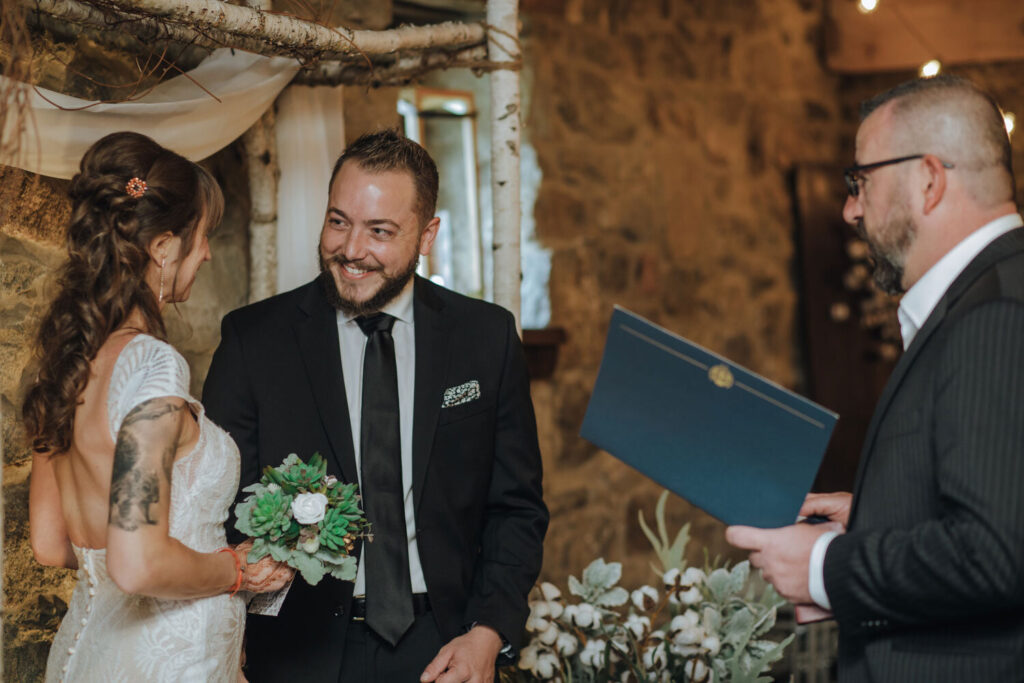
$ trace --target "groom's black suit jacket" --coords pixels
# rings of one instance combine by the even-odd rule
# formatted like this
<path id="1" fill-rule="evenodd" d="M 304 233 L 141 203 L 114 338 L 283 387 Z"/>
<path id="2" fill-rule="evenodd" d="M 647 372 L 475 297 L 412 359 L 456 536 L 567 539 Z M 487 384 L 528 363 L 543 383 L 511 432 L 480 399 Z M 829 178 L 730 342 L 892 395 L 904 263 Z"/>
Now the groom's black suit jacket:
<path id="1" fill-rule="evenodd" d="M 450 292 L 418 277 L 414 287 L 415 369 L 413 432 L 413 488 L 419 552 L 433 613 L 442 638 L 450 640 L 475 621 L 496 628 L 517 650 L 528 611 L 526 597 L 539 572 L 548 514 L 541 496 L 541 462 L 524 356 L 512 316 L 502 308 Z M 202 397 L 209 417 L 232 435 L 241 450 L 241 489 L 257 480 L 263 467 L 278 464 L 291 452 L 307 460 L 315 451 L 327 458 L 328 472 L 347 482 L 358 481 L 340 355 L 336 315 L 317 282 L 234 311 L 223 318 L 221 343 L 214 356 Z M 249 616 L 247 627 L 247 670 L 252 681 L 336 681 L 342 658 L 353 584 L 326 578 L 313 588 L 297 577 L 278 617 Z M 443 409 L 444 390 L 472 381 L 479 382 L 480 398 Z"/>
<path id="2" fill-rule="evenodd" d="M 825 558 L 825 586 L 840 627 L 839 676 L 840 682 L 913 683 L 1024 682 L 1024 229 L 1004 234 L 981 252 L 952 284 L 897 365 L 882 396 L 869 429 L 859 469 L 847 534 L 834 539 Z"/>

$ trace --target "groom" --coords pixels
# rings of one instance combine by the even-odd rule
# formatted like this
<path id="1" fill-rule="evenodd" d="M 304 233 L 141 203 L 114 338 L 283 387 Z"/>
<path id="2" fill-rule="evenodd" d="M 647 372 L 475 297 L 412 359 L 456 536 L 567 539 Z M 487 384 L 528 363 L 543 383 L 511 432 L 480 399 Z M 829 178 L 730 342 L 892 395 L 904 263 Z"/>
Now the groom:
<path id="1" fill-rule="evenodd" d="M 541 461 L 524 357 L 512 315 L 499 307 L 453 293 L 414 275 L 419 256 L 429 254 L 440 223 L 434 215 L 438 185 L 436 165 L 422 147 L 390 130 L 362 136 L 349 147 L 334 166 L 320 245 L 321 276 L 307 285 L 235 311 L 223 318 L 221 343 L 214 356 L 202 396 L 210 418 L 230 432 L 241 450 L 241 488 L 255 482 L 266 465 L 277 465 L 292 451 L 306 460 L 317 451 L 328 461 L 328 472 L 347 482 L 358 482 L 375 540 L 359 546 L 359 572 L 354 584 L 327 578 L 314 588 L 297 578 L 277 617 L 250 615 L 247 626 L 247 675 L 251 681 L 491 681 L 497 664 L 514 661 L 528 611 L 526 597 L 539 571 L 548 514 L 541 497 Z"/>

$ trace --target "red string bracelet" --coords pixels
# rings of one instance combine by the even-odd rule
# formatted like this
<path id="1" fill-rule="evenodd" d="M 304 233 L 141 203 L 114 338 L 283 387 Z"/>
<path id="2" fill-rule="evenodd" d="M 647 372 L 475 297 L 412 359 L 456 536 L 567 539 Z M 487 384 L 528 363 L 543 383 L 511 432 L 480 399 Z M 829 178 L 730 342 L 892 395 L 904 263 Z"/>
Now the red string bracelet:
<path id="1" fill-rule="evenodd" d="M 237 574 L 237 577 L 229 592 L 229 596 L 234 596 L 240 588 L 243 580 L 243 571 L 240 557 L 234 549 L 229 547 L 225 547 L 218 550 L 218 552 L 227 552 L 231 554 L 234 561 Z"/>

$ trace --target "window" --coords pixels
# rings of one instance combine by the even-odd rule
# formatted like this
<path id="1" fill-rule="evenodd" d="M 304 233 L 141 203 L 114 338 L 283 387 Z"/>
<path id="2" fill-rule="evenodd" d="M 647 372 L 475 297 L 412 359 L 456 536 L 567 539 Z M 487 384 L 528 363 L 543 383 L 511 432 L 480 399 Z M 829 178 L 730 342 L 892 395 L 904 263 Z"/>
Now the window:
<path id="1" fill-rule="evenodd" d="M 421 261 L 418 273 L 445 287 L 470 296 L 483 298 L 485 290 L 483 276 L 483 248 L 481 234 L 476 139 L 477 112 L 473 92 L 422 88 L 411 88 L 401 91 L 398 103 L 398 110 L 403 119 L 406 136 L 424 146 L 437 163 L 440 178 L 437 213 L 442 222 L 431 254 Z"/>

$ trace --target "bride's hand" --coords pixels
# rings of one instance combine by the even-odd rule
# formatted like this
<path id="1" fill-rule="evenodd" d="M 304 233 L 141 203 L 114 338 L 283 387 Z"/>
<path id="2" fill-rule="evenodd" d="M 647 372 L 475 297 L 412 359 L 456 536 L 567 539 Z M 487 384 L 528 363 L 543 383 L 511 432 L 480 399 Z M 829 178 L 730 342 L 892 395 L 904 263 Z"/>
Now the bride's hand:
<path id="1" fill-rule="evenodd" d="M 247 540 L 234 548 L 242 560 L 243 578 L 240 590 L 257 593 L 274 592 L 283 588 L 292 581 L 295 571 L 287 565 L 277 561 L 268 555 L 256 562 L 250 564 L 246 562 L 247 555 L 252 546 L 252 540 Z"/>

